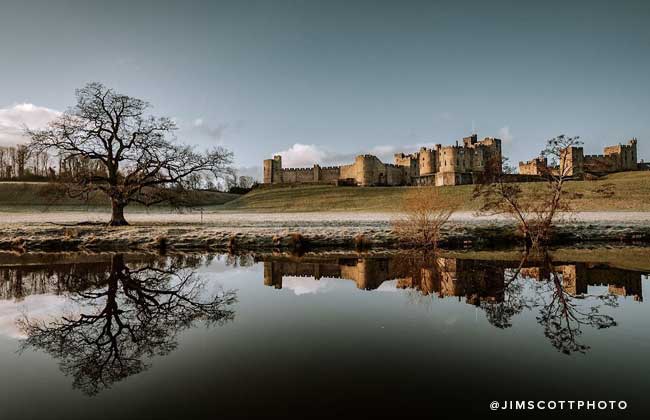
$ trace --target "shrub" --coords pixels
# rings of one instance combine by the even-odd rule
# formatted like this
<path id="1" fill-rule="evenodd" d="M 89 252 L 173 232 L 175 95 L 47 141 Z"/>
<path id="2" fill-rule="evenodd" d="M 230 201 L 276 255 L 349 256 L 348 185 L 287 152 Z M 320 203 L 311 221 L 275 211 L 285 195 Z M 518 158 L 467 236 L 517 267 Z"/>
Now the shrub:
<path id="1" fill-rule="evenodd" d="M 449 198 L 442 200 L 437 187 L 417 187 L 407 192 L 401 205 L 402 214 L 392 221 L 393 232 L 397 235 L 400 240 L 421 247 L 435 247 L 442 227 L 460 204 L 459 199 Z"/>

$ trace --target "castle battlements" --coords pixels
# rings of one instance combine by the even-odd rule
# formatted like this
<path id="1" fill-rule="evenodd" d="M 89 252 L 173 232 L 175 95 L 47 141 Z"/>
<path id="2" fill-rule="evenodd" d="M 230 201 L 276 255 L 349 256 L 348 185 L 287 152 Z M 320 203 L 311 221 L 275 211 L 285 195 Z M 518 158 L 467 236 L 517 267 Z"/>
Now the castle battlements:
<path id="1" fill-rule="evenodd" d="M 339 166 L 321 167 L 317 164 L 310 168 L 283 168 L 281 156 L 277 155 L 264 161 L 264 184 L 327 183 L 365 186 L 384 185 L 420 185 L 424 184 L 451 185 L 473 183 L 476 176 L 483 172 L 487 159 L 496 158 L 501 161 L 501 140 L 489 137 L 479 141 L 475 133 L 471 136 L 464 138 L 462 143 L 449 146 L 436 145 L 432 148 L 422 147 L 416 152 L 410 154 L 398 153 L 394 154 L 394 163 L 384 163 L 377 157 L 371 154 L 361 154 L 355 157 L 355 161 L 350 164 Z"/>
<path id="2" fill-rule="evenodd" d="M 607 173 L 637 170 L 639 166 L 637 152 L 637 139 L 633 138 L 625 144 L 621 144 L 604 147 L 603 154 L 597 154 L 585 155 L 583 147 L 571 147 L 563 151 L 563 156 L 567 157 L 563 161 L 564 168 L 556 168 L 569 176 L 577 176 L 587 173 Z M 519 174 L 539 174 L 541 170 L 549 171 L 545 161 L 542 169 L 537 162 L 536 164 L 531 161 L 519 163 Z"/>

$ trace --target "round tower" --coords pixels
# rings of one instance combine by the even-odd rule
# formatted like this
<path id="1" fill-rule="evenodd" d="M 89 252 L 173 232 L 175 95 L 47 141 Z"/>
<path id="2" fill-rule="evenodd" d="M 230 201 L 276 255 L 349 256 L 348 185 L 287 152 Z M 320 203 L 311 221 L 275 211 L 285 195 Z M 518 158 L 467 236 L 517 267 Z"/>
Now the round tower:
<path id="1" fill-rule="evenodd" d="M 356 176 L 357 184 L 361 186 L 370 186 L 374 184 L 374 156 L 368 155 L 358 155 L 355 160 L 356 172 Z"/>
<path id="2" fill-rule="evenodd" d="M 420 149 L 419 156 L 419 175 L 427 175 L 436 172 L 435 154 L 433 150 L 424 147 Z"/>
<path id="3" fill-rule="evenodd" d="M 439 158 L 441 161 L 440 168 L 440 172 L 454 172 L 457 170 L 458 148 L 453 146 L 446 147 L 442 147 Z"/>

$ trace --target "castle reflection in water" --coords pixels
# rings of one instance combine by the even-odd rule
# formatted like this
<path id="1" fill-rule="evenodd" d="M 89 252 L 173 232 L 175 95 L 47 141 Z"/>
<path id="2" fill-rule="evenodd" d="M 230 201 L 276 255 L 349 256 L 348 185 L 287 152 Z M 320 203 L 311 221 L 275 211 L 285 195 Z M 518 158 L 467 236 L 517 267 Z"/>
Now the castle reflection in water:
<path id="1" fill-rule="evenodd" d="M 296 257 L 292 256 L 264 255 L 254 257 L 255 262 L 264 263 L 264 285 L 281 289 L 284 277 L 334 278 L 355 281 L 357 289 L 368 290 L 378 289 L 385 281 L 393 281 L 397 288 L 415 290 L 424 295 L 434 295 L 442 298 L 451 297 L 464 298 L 467 303 L 478 306 L 483 302 L 499 302 L 503 300 L 506 283 L 517 273 L 519 278 L 530 278 L 542 281 L 551 280 L 551 273 L 557 273 L 564 291 L 573 295 L 587 294 L 592 286 L 607 286 L 609 293 L 619 296 L 629 296 L 638 301 L 642 301 L 642 279 L 646 272 L 615 268 L 603 263 L 575 262 L 554 262 L 546 267 L 534 261 L 522 265 L 520 261 L 502 261 L 440 257 L 415 261 L 400 255 L 361 257 L 354 255 L 325 255 Z M 110 262 L 98 256 L 94 257 L 86 256 L 83 261 L 24 261 L 24 256 L 13 263 L 0 264 L 0 299 L 20 299 L 33 294 L 59 294 L 87 289 L 101 284 L 104 279 L 103 274 L 111 270 Z M 197 267 L 206 263 L 206 257 L 184 256 L 181 264 L 188 267 Z M 128 257 L 135 265 L 160 263 L 164 257 Z"/>
<path id="2" fill-rule="evenodd" d="M 379 288 L 384 282 L 395 280 L 398 288 L 417 290 L 424 295 L 435 295 L 441 298 L 450 297 L 465 298 L 466 303 L 479 306 L 481 302 L 501 302 L 504 297 L 505 285 L 514 270 L 523 278 L 531 278 L 540 281 L 549 281 L 552 273 L 556 273 L 561 280 L 562 288 L 568 293 L 575 295 L 586 294 L 591 286 L 607 286 L 609 293 L 619 296 L 630 296 L 637 301 L 642 301 L 642 276 L 646 273 L 615 268 L 599 263 L 554 263 L 546 268 L 535 262 L 524 264 L 513 261 L 498 261 L 437 257 L 425 263 L 418 263 L 397 257 L 372 257 L 368 258 L 338 257 L 299 258 L 274 256 L 257 258 L 264 263 L 264 285 L 282 289 L 283 277 L 312 277 L 317 280 L 324 278 L 334 278 L 354 281 L 358 289 L 371 290 Z"/>

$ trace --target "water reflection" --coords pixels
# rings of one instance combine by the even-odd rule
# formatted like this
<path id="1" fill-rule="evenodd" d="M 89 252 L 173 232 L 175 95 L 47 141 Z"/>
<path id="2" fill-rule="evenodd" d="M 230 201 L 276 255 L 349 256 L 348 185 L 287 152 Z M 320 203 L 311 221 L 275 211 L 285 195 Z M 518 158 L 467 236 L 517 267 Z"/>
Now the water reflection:
<path id="1" fill-rule="evenodd" d="M 58 265 L 43 272 L 28 266 L 3 269 L 3 297 L 10 295 L 19 300 L 27 293 L 51 292 L 58 293 L 67 292 L 76 309 L 55 319 L 41 320 L 25 316 L 19 320 L 19 327 L 26 337 L 22 347 L 44 350 L 58 360 L 62 371 L 73 378 L 73 386 L 91 396 L 127 377 L 143 371 L 148 367 L 147 360 L 154 356 L 166 355 L 176 347 L 176 338 L 179 332 L 193 325 L 195 321 L 202 320 L 209 324 L 220 323 L 233 319 L 234 313 L 229 306 L 236 300 L 233 292 L 220 293 L 205 298 L 204 285 L 193 269 L 199 261 L 186 258 L 173 258 L 127 263 L 123 255 L 118 254 L 110 257 L 110 261 L 99 264 L 80 264 Z"/>
<path id="2" fill-rule="evenodd" d="M 443 257 L 425 253 L 404 253 L 398 255 L 360 258 L 347 256 L 315 257 L 269 256 L 257 258 L 264 263 L 264 285 L 282 289 L 284 277 L 312 277 L 317 280 L 323 277 L 352 280 L 358 289 L 369 290 L 377 289 L 386 281 L 396 281 L 397 288 L 415 291 L 421 295 L 442 298 L 455 297 L 483 310 L 489 322 L 497 328 L 510 328 L 515 316 L 527 310 L 536 310 L 536 318 L 545 335 L 556 349 L 566 354 L 587 352 L 589 346 L 579 341 L 584 327 L 600 329 L 616 326 L 616 322 L 612 316 L 601 311 L 605 308 L 618 306 L 617 296 L 630 296 L 639 303 L 643 300 L 641 283 L 643 272 L 626 270 L 610 267 L 604 264 L 555 262 L 547 253 L 532 258 L 525 254 L 517 261 L 501 261 Z M 591 286 L 608 286 L 607 292 L 589 293 Z"/>
<path id="3" fill-rule="evenodd" d="M 17 322 L 23 337 L 22 348 L 44 351 L 57 359 L 63 372 L 73 378 L 73 386 L 89 395 L 94 395 L 123 379 L 148 369 L 152 357 L 166 355 L 176 348 L 179 333 L 201 320 L 209 324 L 220 324 L 233 319 L 235 292 L 211 291 L 198 273 L 200 267 L 211 265 L 212 255 L 73 255 L 5 255 L 0 258 L 0 300 L 24 301 L 31 295 L 60 296 L 66 303 L 66 312 L 52 311 L 44 317 L 26 314 Z M 472 305 L 482 312 L 491 325 L 500 329 L 512 328 L 517 317 L 529 312 L 534 314 L 537 327 L 555 349 L 565 354 L 584 353 L 590 348 L 583 340 L 583 332 L 588 329 L 596 330 L 617 326 L 611 308 L 618 305 L 619 297 L 628 296 L 635 302 L 643 302 L 642 281 L 645 271 L 618 268 L 605 263 L 563 261 L 548 254 L 495 259 L 469 258 L 465 255 L 447 255 L 411 252 L 385 255 L 359 254 L 341 254 L 294 256 L 281 254 L 225 256 L 225 264 L 231 267 L 245 267 L 269 288 L 281 289 L 297 278 L 351 280 L 358 289 L 369 291 L 383 288 L 389 284 L 392 289 L 434 304 L 437 299 L 453 299 L 464 305 Z M 273 292 L 259 284 L 257 290 Z M 367 299 L 374 299 L 376 295 L 363 293 Z"/>

